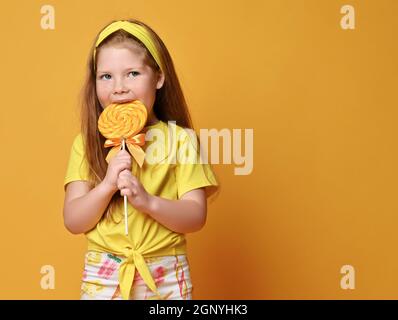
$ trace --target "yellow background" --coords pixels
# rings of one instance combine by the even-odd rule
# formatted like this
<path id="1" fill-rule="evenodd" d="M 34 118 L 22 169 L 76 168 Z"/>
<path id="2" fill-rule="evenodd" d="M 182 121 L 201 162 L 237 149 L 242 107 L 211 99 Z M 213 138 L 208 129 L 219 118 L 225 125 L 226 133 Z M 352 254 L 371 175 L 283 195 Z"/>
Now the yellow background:
<path id="1" fill-rule="evenodd" d="M 72 141 L 79 130 L 77 96 L 83 81 L 88 51 L 98 31 L 112 19 L 137 18 L 151 25 L 164 41 L 173 58 L 197 128 L 254 128 L 254 170 L 250 176 L 234 176 L 234 165 L 214 165 L 222 187 L 220 197 L 209 206 L 208 223 L 199 233 L 187 235 L 195 299 L 307 299 L 398 298 L 397 209 L 397 70 L 397 1 L 280 0 L 120 1 L 19 1 L 1 3 L 1 95 L 0 120 L 1 148 L 1 265 L 0 299 L 78 299 L 86 243 L 84 236 L 70 235 L 63 226 L 62 212 L 64 196 L 63 181 Z M 342 30 L 340 8 L 347 3 L 356 8 L 356 30 Z M 346 264 L 354 266 L 356 273 L 355 290 L 340 289 L 340 268 Z M 40 267 L 51 264 L 55 269 L 55 290 L 43 290 L 40 286 Z M 42 30 L 40 8 L 47 3 L 55 7 L 55 30 Z"/>

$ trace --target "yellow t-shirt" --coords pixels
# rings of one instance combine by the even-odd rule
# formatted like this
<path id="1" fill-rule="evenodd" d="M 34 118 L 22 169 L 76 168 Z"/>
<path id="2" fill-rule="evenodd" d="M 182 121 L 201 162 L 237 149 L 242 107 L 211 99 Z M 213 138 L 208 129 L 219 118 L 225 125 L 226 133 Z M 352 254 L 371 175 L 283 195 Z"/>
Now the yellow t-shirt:
<path id="1" fill-rule="evenodd" d="M 128 202 L 128 236 L 124 231 L 124 205 L 120 206 L 114 214 L 114 219 L 103 219 L 98 222 L 96 227 L 86 233 L 88 244 L 88 250 L 93 250 L 101 252 L 108 252 L 127 257 L 120 266 L 119 279 L 121 292 L 123 299 L 128 299 L 136 267 L 148 286 L 153 292 L 157 293 L 156 285 L 145 262 L 144 258 L 157 256 L 186 254 L 186 244 L 185 235 L 170 230 L 146 214 L 135 209 L 132 205 Z M 152 134 L 147 133 L 147 140 L 143 149 L 146 153 L 146 160 L 140 169 L 133 159 L 132 172 L 136 172 L 137 177 L 149 194 L 172 200 L 178 200 L 185 192 L 204 187 L 208 197 L 216 191 L 218 184 L 209 164 L 199 163 L 181 163 L 179 156 L 184 155 L 189 158 L 189 151 L 195 150 L 198 157 L 200 148 L 195 148 L 195 136 L 191 135 L 181 127 L 172 123 L 169 125 L 160 120 L 156 124 L 146 127 Z M 79 133 L 74 140 L 64 182 L 64 188 L 70 182 L 80 180 L 88 180 L 88 163 L 84 156 L 85 150 L 82 135 Z"/>

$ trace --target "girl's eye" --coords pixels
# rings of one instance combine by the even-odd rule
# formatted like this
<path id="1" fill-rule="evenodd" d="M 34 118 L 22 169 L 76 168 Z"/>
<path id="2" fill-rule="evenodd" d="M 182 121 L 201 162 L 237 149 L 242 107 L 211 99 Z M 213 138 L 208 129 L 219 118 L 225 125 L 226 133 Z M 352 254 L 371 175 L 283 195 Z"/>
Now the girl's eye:
<path id="1" fill-rule="evenodd" d="M 105 75 L 102 75 L 101 74 L 100 79 L 104 79 L 102 78 L 107 77 L 105 79 L 109 80 L 111 76 L 108 74 L 103 74 Z"/>
<path id="2" fill-rule="evenodd" d="M 128 75 L 133 74 L 134 77 L 139 75 L 139 72 L 135 71 L 132 71 L 128 73 L 130 74 Z"/>

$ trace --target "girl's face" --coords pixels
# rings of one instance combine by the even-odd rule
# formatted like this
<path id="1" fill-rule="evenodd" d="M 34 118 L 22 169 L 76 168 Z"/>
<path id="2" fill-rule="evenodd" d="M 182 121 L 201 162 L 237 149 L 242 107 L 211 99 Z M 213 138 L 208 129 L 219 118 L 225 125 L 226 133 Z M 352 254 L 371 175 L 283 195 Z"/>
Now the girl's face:
<path id="1" fill-rule="evenodd" d="M 136 53 L 131 49 L 124 47 L 116 47 L 102 47 L 97 55 L 96 92 L 100 103 L 103 109 L 112 103 L 122 103 L 134 100 L 139 100 L 146 106 L 148 114 L 148 125 L 154 124 L 157 120 L 152 111 L 156 95 L 156 90 L 162 88 L 164 81 L 164 74 L 153 71 L 144 61 L 144 54 L 140 54 Z"/>

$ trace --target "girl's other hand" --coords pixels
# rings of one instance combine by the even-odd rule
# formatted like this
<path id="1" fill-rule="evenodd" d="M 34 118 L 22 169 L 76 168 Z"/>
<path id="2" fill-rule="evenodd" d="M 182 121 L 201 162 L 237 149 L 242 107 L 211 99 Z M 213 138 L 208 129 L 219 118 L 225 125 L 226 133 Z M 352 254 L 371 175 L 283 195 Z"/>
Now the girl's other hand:
<path id="1" fill-rule="evenodd" d="M 117 184 L 120 191 L 121 196 L 126 195 L 130 204 L 138 210 L 143 212 L 147 212 L 151 204 L 151 195 L 147 193 L 144 187 L 141 183 L 136 177 L 132 175 L 131 171 L 123 170 L 119 175 Z"/>
<path id="2" fill-rule="evenodd" d="M 127 170 L 131 171 L 131 157 L 128 151 L 124 150 L 120 150 L 109 162 L 105 178 L 104 177 L 103 183 L 109 187 L 113 191 L 111 192 L 116 192 L 118 189 L 118 179 L 120 172 L 127 169 Z"/>

